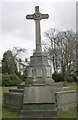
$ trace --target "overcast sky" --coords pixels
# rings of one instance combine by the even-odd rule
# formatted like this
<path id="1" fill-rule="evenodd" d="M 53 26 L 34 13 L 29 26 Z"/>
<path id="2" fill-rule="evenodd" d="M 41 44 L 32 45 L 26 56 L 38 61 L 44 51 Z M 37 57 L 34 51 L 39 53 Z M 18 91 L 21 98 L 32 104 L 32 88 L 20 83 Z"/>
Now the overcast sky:
<path id="1" fill-rule="evenodd" d="M 32 50 L 35 49 L 35 24 L 34 20 L 26 20 L 25 17 L 28 14 L 33 14 L 35 11 L 35 6 L 39 6 L 40 10 L 41 13 L 46 14 L 48 13 L 49 15 L 49 19 L 47 19 L 41 20 L 41 30 L 42 40 L 44 41 L 45 39 L 43 35 L 45 31 L 51 28 L 55 28 L 59 30 L 68 30 L 72 29 L 74 32 L 76 29 L 76 3 L 74 2 L 41 2 L 35 3 L 37 2 L 33 2 L 29 1 L 31 2 L 8 2 L 0 4 L 0 27 L 2 24 L 2 29 L 1 28 L 0 31 L 0 37 L 2 37 L 2 39 L 0 39 L 0 60 L 2 57 L 3 52 L 14 47 L 15 46 L 19 47 L 26 48 L 28 52 L 28 56 L 25 57 L 29 57 L 32 53 Z M 1 30 L 2 30 L 2 36 L 1 34 Z M 2 23 L 1 20 L 1 16 L 2 18 Z"/>

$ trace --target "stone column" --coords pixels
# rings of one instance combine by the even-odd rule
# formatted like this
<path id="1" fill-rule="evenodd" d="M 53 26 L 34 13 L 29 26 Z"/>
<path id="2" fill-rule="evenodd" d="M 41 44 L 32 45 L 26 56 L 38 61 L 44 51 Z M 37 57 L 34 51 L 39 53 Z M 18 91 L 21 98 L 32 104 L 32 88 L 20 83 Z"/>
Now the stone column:
<path id="1" fill-rule="evenodd" d="M 36 32 L 36 50 L 37 52 L 41 52 L 42 51 L 41 44 L 41 35 L 40 24 L 40 20 L 37 20 L 36 19 L 35 24 L 36 30 L 35 28 Z"/>

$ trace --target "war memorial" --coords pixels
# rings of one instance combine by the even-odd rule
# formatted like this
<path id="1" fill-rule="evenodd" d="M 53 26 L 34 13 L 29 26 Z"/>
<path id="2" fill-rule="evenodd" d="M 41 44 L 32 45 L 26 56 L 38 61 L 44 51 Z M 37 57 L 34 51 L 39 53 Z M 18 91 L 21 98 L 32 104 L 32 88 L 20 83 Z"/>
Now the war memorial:
<path id="1" fill-rule="evenodd" d="M 9 89 L 9 92 L 4 93 L 4 106 L 9 108 L 10 109 L 18 110 L 21 111 L 21 118 L 57 118 L 57 110 L 62 109 L 62 110 L 66 110 L 72 107 L 76 106 L 76 91 L 72 90 L 71 91 L 69 87 L 63 87 L 63 84 L 61 83 L 55 83 L 53 79 L 52 78 L 52 71 L 51 67 L 48 62 L 48 57 L 47 53 L 43 52 L 42 53 L 41 39 L 41 35 L 40 22 L 43 18 L 44 20 L 49 18 L 49 15 L 47 14 L 41 14 L 39 10 L 39 6 L 36 6 L 35 9 L 35 13 L 26 16 L 26 19 L 30 20 L 34 20 L 35 22 L 35 34 L 36 46 L 36 50 L 30 58 L 30 63 L 27 67 L 27 77 L 25 85 L 20 85 L 15 89 Z"/>

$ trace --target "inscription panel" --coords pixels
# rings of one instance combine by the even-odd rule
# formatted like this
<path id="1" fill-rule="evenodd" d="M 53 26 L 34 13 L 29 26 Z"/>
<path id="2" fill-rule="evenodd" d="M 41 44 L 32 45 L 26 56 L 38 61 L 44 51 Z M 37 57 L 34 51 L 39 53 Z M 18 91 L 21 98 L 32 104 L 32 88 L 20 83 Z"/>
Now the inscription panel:
<path id="1" fill-rule="evenodd" d="M 43 69 L 39 68 L 35 70 L 38 71 L 36 73 L 37 78 L 38 77 L 42 77 L 42 70 Z"/>
<path id="2" fill-rule="evenodd" d="M 46 67 L 47 75 L 47 77 L 50 77 L 51 75 L 51 68 L 50 67 Z"/>

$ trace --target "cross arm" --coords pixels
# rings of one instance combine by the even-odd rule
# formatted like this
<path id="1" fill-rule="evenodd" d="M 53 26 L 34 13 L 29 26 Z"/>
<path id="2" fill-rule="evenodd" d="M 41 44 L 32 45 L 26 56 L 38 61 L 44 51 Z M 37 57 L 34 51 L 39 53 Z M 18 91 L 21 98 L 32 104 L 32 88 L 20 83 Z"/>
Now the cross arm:
<path id="1" fill-rule="evenodd" d="M 26 19 L 33 19 L 34 18 L 32 13 L 31 15 L 28 15 L 27 14 Z"/>
<path id="2" fill-rule="evenodd" d="M 47 14 L 41 14 L 41 19 L 48 19 L 49 17 L 49 15 Z"/>

